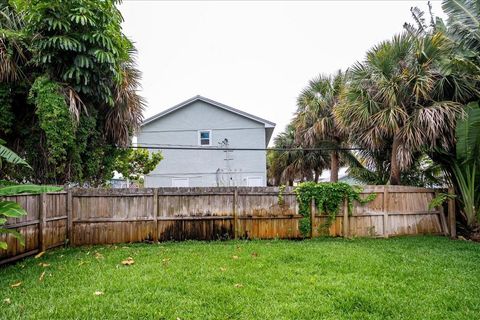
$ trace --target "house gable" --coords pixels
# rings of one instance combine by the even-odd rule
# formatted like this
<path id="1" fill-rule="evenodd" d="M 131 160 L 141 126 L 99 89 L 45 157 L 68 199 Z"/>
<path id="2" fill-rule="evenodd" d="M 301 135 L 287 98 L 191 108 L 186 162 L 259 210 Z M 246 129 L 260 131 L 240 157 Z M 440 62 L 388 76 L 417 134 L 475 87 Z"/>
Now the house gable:
<path id="1" fill-rule="evenodd" d="M 173 131 L 192 130 L 215 129 L 235 129 L 256 128 L 265 130 L 265 147 L 268 143 L 274 130 L 275 123 L 269 121 L 217 102 L 201 96 L 196 96 L 145 120 L 141 127 L 143 131 Z"/>

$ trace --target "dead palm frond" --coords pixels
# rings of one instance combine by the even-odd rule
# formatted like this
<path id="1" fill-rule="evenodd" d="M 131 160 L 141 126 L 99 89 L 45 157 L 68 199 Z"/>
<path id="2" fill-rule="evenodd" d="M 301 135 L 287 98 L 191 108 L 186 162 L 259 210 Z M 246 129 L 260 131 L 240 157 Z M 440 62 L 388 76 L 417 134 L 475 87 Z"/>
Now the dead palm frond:
<path id="1" fill-rule="evenodd" d="M 107 111 L 105 129 L 108 135 L 116 143 L 121 146 L 127 146 L 130 142 L 130 138 L 132 133 L 139 128 L 143 120 L 143 111 L 145 107 L 145 101 L 137 92 L 140 87 L 141 74 L 136 68 L 134 60 L 134 52 L 130 52 L 130 59 L 121 65 L 122 77 L 120 81 L 115 88 L 115 96 L 114 105 Z"/>

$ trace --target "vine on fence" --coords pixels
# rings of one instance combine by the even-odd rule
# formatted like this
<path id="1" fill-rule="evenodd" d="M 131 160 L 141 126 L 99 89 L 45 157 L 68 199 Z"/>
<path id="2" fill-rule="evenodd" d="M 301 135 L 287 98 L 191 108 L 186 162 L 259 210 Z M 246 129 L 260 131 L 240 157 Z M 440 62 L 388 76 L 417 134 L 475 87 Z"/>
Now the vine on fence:
<path id="1" fill-rule="evenodd" d="M 327 221 L 325 227 L 329 227 L 335 219 L 344 200 L 347 200 L 349 214 L 351 214 L 353 206 L 353 201 L 357 201 L 362 205 L 375 199 L 376 194 L 370 194 L 365 198 L 361 198 L 360 194 L 362 190 L 360 187 L 352 186 L 348 184 L 340 182 L 338 183 L 325 183 L 305 182 L 298 185 L 295 189 L 297 200 L 299 204 L 299 212 L 303 217 L 299 223 L 299 229 L 304 236 L 308 235 L 311 227 L 310 224 L 310 205 L 313 198 L 315 200 L 316 208 L 320 213 L 324 213 L 328 215 Z"/>

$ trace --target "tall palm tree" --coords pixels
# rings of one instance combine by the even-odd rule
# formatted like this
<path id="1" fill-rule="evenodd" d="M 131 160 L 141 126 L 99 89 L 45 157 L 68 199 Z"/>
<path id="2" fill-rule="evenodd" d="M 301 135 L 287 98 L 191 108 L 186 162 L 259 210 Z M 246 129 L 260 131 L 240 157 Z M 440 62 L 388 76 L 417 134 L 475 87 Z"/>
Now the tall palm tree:
<path id="1" fill-rule="evenodd" d="M 458 76 L 450 70 L 445 72 L 444 63 L 452 51 L 453 44 L 442 32 L 437 32 L 418 37 L 405 33 L 394 36 L 392 40 L 383 42 L 368 51 L 364 61 L 353 66 L 349 76 L 348 86 L 341 104 L 334 109 L 335 117 L 350 133 L 356 144 L 371 150 L 391 150 L 389 184 L 399 184 L 402 171 L 408 169 L 413 162 L 415 153 L 427 149 L 431 150 L 438 147 L 449 149 L 454 144 L 456 119 L 463 113 L 461 101 L 472 95 L 476 91 L 474 82 L 466 76 Z"/>
<path id="2" fill-rule="evenodd" d="M 297 113 L 294 122 L 296 129 L 297 139 L 304 147 L 314 147 L 320 144 L 334 148 L 340 148 L 346 144 L 348 136 L 333 115 L 333 111 L 339 103 L 341 93 L 344 87 L 345 77 L 340 70 L 333 76 L 320 75 L 310 81 L 308 86 L 302 91 L 297 100 Z M 340 160 L 340 152 L 334 149 L 330 155 L 330 181 L 337 183 Z"/>

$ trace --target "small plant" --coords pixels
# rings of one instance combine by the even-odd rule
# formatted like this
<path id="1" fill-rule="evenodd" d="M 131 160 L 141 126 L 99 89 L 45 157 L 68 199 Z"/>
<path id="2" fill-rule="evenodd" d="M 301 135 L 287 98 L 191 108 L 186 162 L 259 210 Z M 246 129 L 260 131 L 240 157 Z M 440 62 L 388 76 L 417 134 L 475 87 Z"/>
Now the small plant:
<path id="1" fill-rule="evenodd" d="M 301 232 L 305 237 L 309 232 L 311 227 L 309 217 L 311 213 L 310 205 L 313 198 L 315 202 L 316 207 L 319 212 L 327 214 L 328 218 L 325 227 L 329 227 L 335 219 L 344 200 L 347 200 L 349 214 L 351 214 L 353 205 L 353 201 L 357 201 L 362 205 L 375 199 L 376 194 L 370 194 L 365 198 L 361 198 L 360 195 L 362 189 L 345 183 L 326 183 L 304 182 L 295 188 L 296 197 L 299 203 L 299 213 L 304 217 L 300 220 L 299 227 Z"/>
<path id="2" fill-rule="evenodd" d="M 142 185 L 143 185 L 143 176 L 153 171 L 163 158 L 162 154 L 159 152 L 150 153 L 147 149 L 141 148 L 136 149 L 125 149 L 120 153 L 115 162 L 114 168 L 128 181 L 134 181 Z"/>
<path id="3" fill-rule="evenodd" d="M 369 236 L 373 237 L 378 235 L 377 234 L 376 231 L 375 226 L 370 226 L 372 227 L 368 227 L 367 231 L 369 235 Z"/>
<path id="4" fill-rule="evenodd" d="M 440 193 L 438 195 L 431 200 L 428 206 L 428 209 L 431 210 L 437 207 L 439 207 L 443 205 L 447 200 L 456 198 L 456 194 Z"/>

